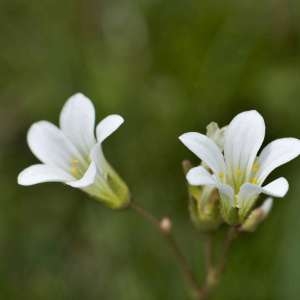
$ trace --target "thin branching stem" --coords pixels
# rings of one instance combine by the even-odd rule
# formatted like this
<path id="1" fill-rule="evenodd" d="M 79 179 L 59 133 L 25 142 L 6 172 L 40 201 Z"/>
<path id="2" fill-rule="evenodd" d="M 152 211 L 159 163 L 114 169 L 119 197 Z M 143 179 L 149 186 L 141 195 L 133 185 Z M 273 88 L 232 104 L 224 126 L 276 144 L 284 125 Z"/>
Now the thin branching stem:
<path id="1" fill-rule="evenodd" d="M 195 300 L 207 300 L 211 292 L 217 285 L 225 269 L 228 259 L 228 254 L 233 242 L 238 235 L 238 229 L 234 227 L 230 227 L 223 242 L 222 253 L 219 262 L 215 265 L 213 261 L 213 237 L 212 233 L 206 233 L 204 243 L 204 253 L 206 272 L 205 280 L 202 286 L 199 285 L 196 277 L 183 253 L 180 248 L 172 232 L 172 225 L 170 219 L 167 218 L 159 219 L 135 202 L 131 202 L 130 207 L 135 212 L 154 226 L 158 230 L 169 246 L 184 276 L 186 281 L 190 286 L 194 294 Z"/>
<path id="2" fill-rule="evenodd" d="M 209 273 L 210 271 L 213 267 L 213 251 L 212 238 L 213 238 L 211 233 L 205 233 L 204 236 L 204 255 L 205 261 L 206 273 Z"/>
<path id="3" fill-rule="evenodd" d="M 237 238 L 239 233 L 238 229 L 234 227 L 230 227 L 227 232 L 221 249 L 221 256 L 218 263 L 214 264 L 212 259 L 213 255 L 212 238 L 212 234 L 208 232 L 205 236 L 204 247 L 205 260 L 206 264 L 206 280 L 201 288 L 202 296 L 201 300 L 207 300 L 209 297 L 212 291 L 216 288 L 219 283 L 221 277 L 225 270 L 226 266 L 228 262 L 228 255 L 232 245 L 233 241 Z"/>
<path id="4" fill-rule="evenodd" d="M 235 227 L 230 227 L 227 232 L 226 237 L 225 237 L 222 249 L 222 253 L 220 261 L 216 271 L 217 272 L 217 276 L 220 277 L 225 270 L 227 264 L 229 251 L 231 247 L 233 242 L 238 236 L 239 232 L 237 228 Z"/>
<path id="5" fill-rule="evenodd" d="M 148 221 L 158 229 L 161 231 L 160 220 L 158 219 L 145 209 L 136 203 L 131 201 L 130 206 L 135 212 Z"/>
<path id="6" fill-rule="evenodd" d="M 131 202 L 130 206 L 135 212 L 148 221 L 159 231 L 166 241 L 172 251 L 177 262 L 180 267 L 183 274 L 187 282 L 190 286 L 194 292 L 195 296 L 197 300 L 202 300 L 203 293 L 191 268 L 187 260 L 181 250 L 172 232 L 171 227 L 167 229 L 162 226 L 162 221 L 157 218 L 135 202 Z"/>

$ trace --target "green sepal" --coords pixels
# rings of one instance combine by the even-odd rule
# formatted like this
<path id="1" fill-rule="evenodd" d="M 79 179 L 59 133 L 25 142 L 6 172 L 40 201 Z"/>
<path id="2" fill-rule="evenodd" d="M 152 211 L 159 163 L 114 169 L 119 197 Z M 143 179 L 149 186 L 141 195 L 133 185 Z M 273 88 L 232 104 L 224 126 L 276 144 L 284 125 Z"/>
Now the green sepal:
<path id="1" fill-rule="evenodd" d="M 232 226 L 239 225 L 240 223 L 238 212 L 238 208 L 232 206 L 232 205 L 225 201 L 221 201 L 220 211 L 223 218 L 226 223 Z"/>
<path id="2" fill-rule="evenodd" d="M 202 231 L 209 231 L 216 230 L 222 222 L 222 219 L 220 215 L 219 208 L 219 199 L 217 191 L 211 187 L 201 187 L 189 186 L 189 208 L 191 219 L 196 228 Z"/>
<path id="3" fill-rule="evenodd" d="M 84 190 L 97 201 L 101 202 L 107 206 L 112 209 L 123 209 L 128 207 L 130 203 L 131 197 L 129 189 L 126 184 L 116 171 L 115 171 L 111 165 L 106 162 L 105 167 L 105 179 L 98 177 L 93 185 L 85 189 Z"/>

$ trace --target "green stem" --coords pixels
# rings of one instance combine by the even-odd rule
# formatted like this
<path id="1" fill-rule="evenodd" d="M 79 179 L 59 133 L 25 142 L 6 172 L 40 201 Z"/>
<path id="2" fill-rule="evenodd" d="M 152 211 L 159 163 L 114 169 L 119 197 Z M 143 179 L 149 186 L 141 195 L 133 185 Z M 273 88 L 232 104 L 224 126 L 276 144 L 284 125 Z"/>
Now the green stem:
<path id="1" fill-rule="evenodd" d="M 223 242 L 222 251 L 221 257 L 218 264 L 214 265 L 212 261 L 213 252 L 212 241 L 212 237 L 211 233 L 206 234 L 205 239 L 204 245 L 204 249 L 206 265 L 206 280 L 201 288 L 202 292 L 202 296 L 201 300 L 206 300 L 210 295 L 212 291 L 216 288 L 219 283 L 221 275 L 224 273 L 228 260 L 228 255 L 231 248 L 233 242 L 238 236 L 238 230 L 234 227 L 230 227 Z"/>
<path id="2" fill-rule="evenodd" d="M 229 251 L 232 245 L 233 241 L 237 238 L 239 233 L 236 227 L 230 227 L 228 230 L 228 231 L 223 244 L 223 249 L 220 261 L 216 271 L 217 272 L 217 276 L 220 277 L 225 270 L 227 264 Z"/>
<path id="3" fill-rule="evenodd" d="M 187 260 L 181 250 L 172 232 L 171 220 L 165 218 L 161 220 L 157 218 L 135 202 L 131 202 L 130 206 L 135 212 L 153 225 L 161 234 L 169 246 L 187 282 L 190 286 L 194 293 L 195 300 L 207 300 L 212 290 L 215 289 L 219 282 L 220 278 L 224 271 L 228 260 L 228 254 L 233 242 L 238 235 L 238 230 L 234 227 L 230 227 L 227 233 L 223 243 L 221 258 L 216 266 L 213 263 L 213 253 L 212 234 L 208 232 L 205 236 L 204 249 L 204 253 L 206 269 L 206 275 L 204 284 L 200 286 Z M 163 221 L 167 221 L 167 225 L 166 227 Z"/>
<path id="4" fill-rule="evenodd" d="M 172 233 L 171 228 L 166 229 L 162 226 L 162 222 L 150 213 L 140 206 L 133 202 L 131 202 L 130 206 L 135 212 L 148 221 L 159 231 L 164 238 L 167 243 L 172 251 L 177 262 L 180 267 L 183 274 L 186 280 L 192 289 L 194 293 L 197 300 L 202 300 L 203 292 L 198 284 L 197 280 L 187 260 L 180 249 L 176 240 Z"/>
<path id="5" fill-rule="evenodd" d="M 212 238 L 212 234 L 210 233 L 205 233 L 204 238 L 204 251 L 205 263 L 206 271 L 208 274 L 213 267 L 213 249 Z"/>

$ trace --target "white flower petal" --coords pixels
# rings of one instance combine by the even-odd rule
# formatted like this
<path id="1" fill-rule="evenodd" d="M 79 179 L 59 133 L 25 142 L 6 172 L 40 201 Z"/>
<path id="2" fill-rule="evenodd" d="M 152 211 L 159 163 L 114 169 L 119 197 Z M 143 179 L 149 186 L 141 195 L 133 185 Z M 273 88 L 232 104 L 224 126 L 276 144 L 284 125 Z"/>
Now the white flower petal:
<path id="1" fill-rule="evenodd" d="M 216 182 L 212 175 L 203 167 L 202 166 L 198 166 L 191 169 L 189 171 L 186 176 L 187 180 L 189 184 L 194 186 L 207 185 L 216 185 Z"/>
<path id="2" fill-rule="evenodd" d="M 259 195 L 262 191 L 261 187 L 257 185 L 249 183 L 246 183 L 241 186 L 239 193 L 237 197 L 237 206 L 239 209 L 239 216 L 241 220 L 244 220 L 246 216 L 247 216 L 254 205 Z"/>
<path id="3" fill-rule="evenodd" d="M 96 164 L 93 162 L 92 161 L 89 167 L 81 179 L 69 182 L 67 182 L 68 185 L 73 187 L 76 188 L 85 188 L 93 184 L 94 183 L 97 171 Z"/>
<path id="4" fill-rule="evenodd" d="M 230 206 L 230 208 L 234 207 L 234 192 L 233 188 L 229 185 L 225 184 L 218 184 L 217 186 L 222 202 L 225 202 L 226 205 Z"/>
<path id="5" fill-rule="evenodd" d="M 81 156 L 75 147 L 64 135 L 56 126 L 49 122 L 45 121 L 41 121 L 32 125 L 28 132 L 27 138 L 28 144 L 31 150 L 36 157 L 42 162 L 47 165 L 57 167 L 69 173 L 70 171 L 70 164 L 72 159 L 76 159 L 82 161 L 82 157 Z"/>
<path id="6" fill-rule="evenodd" d="M 262 188 L 262 192 L 273 197 L 281 198 L 285 196 L 287 194 L 289 187 L 288 181 L 284 178 L 282 177 L 275 180 L 263 187 Z"/>
<path id="7" fill-rule="evenodd" d="M 217 176 L 221 173 L 224 173 L 225 167 L 224 159 L 222 153 L 217 145 L 209 138 L 205 135 L 199 133 L 193 132 L 182 134 L 179 138 L 181 142 L 204 162 L 208 165 L 208 166 Z"/>
<path id="8" fill-rule="evenodd" d="M 110 197 L 113 193 L 107 181 L 109 171 L 111 168 L 106 159 L 102 150 L 102 146 L 101 143 L 97 143 L 93 148 L 91 152 L 91 158 L 92 160 L 95 164 L 96 168 L 96 172 L 97 172 L 94 184 L 89 187 L 88 186 L 87 192 L 88 192 L 93 195 L 102 198 Z"/>
<path id="9" fill-rule="evenodd" d="M 225 141 L 224 150 L 225 160 L 230 171 L 232 178 L 239 183 L 245 180 L 249 176 L 258 151 L 263 142 L 265 134 L 265 124 L 261 115 L 256 111 L 253 110 L 240 113 L 232 120 L 225 132 Z M 241 181 L 236 177 L 242 177 Z"/>
<path id="10" fill-rule="evenodd" d="M 107 163 L 102 150 L 102 146 L 100 142 L 98 142 L 93 148 L 91 152 L 91 158 L 94 163 L 95 163 L 98 170 L 98 173 L 103 173 L 105 168 L 105 166 Z"/>
<path id="11" fill-rule="evenodd" d="M 244 200 L 252 197 L 256 197 L 261 193 L 263 193 L 270 196 L 280 198 L 284 197 L 288 191 L 289 187 L 289 185 L 286 179 L 282 177 L 281 177 L 262 187 L 261 187 L 255 184 L 247 183 L 244 184 L 241 188 L 238 197 L 239 201 L 244 201 Z"/>
<path id="12" fill-rule="evenodd" d="M 250 200 L 251 199 L 257 198 L 260 193 L 262 193 L 262 187 L 258 186 L 259 185 L 248 183 L 246 183 L 241 186 L 238 196 L 238 207 L 242 207 L 244 204 L 244 202 L 246 202 Z"/>
<path id="13" fill-rule="evenodd" d="M 61 169 L 57 168 L 53 166 L 49 166 L 42 164 L 37 164 L 29 167 L 24 170 L 19 174 L 18 179 L 18 184 L 26 186 L 28 186 L 40 183 L 49 182 L 64 182 L 68 181 L 73 180 L 73 177 L 69 174 Z"/>
<path id="14" fill-rule="evenodd" d="M 123 117 L 119 116 L 121 115 L 110 115 L 105 118 L 98 124 L 96 129 L 97 139 L 98 142 L 101 143 L 109 136 L 121 126 L 124 121 Z"/>
<path id="15" fill-rule="evenodd" d="M 95 136 L 94 132 L 95 124 L 95 110 L 93 104 L 87 97 L 80 93 L 77 93 L 69 98 L 63 108 L 60 115 L 60 127 L 63 132 L 70 140 L 84 157 L 88 156 L 91 148 L 95 145 Z"/>
<path id="16" fill-rule="evenodd" d="M 245 216 L 249 210 L 254 204 L 258 196 L 262 193 L 270 196 L 275 197 L 281 198 L 285 196 L 288 190 L 289 186 L 287 180 L 282 177 L 273 181 L 267 185 L 263 187 L 254 184 L 248 183 L 243 184 L 239 191 L 238 198 L 238 206 L 240 209 L 240 215 Z"/>
<path id="17" fill-rule="evenodd" d="M 300 155 L 300 140 L 295 138 L 283 138 L 274 141 L 267 145 L 263 150 L 259 156 L 258 161 L 259 170 L 256 176 L 259 182 L 262 183 L 273 170 L 282 165 L 286 163 Z"/>

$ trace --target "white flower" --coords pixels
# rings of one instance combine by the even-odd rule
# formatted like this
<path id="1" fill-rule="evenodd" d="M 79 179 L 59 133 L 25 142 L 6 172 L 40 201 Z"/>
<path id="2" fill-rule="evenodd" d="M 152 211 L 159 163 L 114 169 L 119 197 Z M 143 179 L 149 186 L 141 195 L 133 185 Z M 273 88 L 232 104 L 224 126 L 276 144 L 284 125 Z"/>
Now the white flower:
<path id="1" fill-rule="evenodd" d="M 113 207 L 117 207 L 122 205 L 128 196 L 128 191 L 126 186 L 116 174 L 104 158 L 101 145 L 103 141 L 117 129 L 124 121 L 122 117 L 118 115 L 110 115 L 101 121 L 96 128 L 96 139 L 95 136 L 95 110 L 91 101 L 83 95 L 79 93 L 69 98 L 62 110 L 60 116 L 60 128 L 49 122 L 45 121 L 41 121 L 32 125 L 28 132 L 27 139 L 28 144 L 32 152 L 42 163 L 30 166 L 19 174 L 17 182 L 21 185 L 27 186 L 45 182 L 62 182 L 75 188 L 79 188 L 100 199 Z M 126 195 L 122 195 L 122 199 L 118 199 L 120 190 L 126 191 Z"/>
<path id="2" fill-rule="evenodd" d="M 297 157 L 300 153 L 300 140 L 296 138 L 284 138 L 273 141 L 262 150 L 258 157 L 257 154 L 263 142 L 265 134 L 265 124 L 261 115 L 255 110 L 240 113 L 232 120 L 225 132 L 224 147 L 223 153 L 213 140 L 205 135 L 194 132 L 186 133 L 180 136 L 180 140 L 209 167 L 211 173 L 201 166 L 191 169 L 187 175 L 187 179 L 190 184 L 195 186 L 204 185 L 214 186 L 218 189 L 221 199 L 221 212 L 226 222 L 233 224 L 242 222 L 249 213 L 261 193 L 274 197 L 285 197 L 289 187 L 287 180 L 281 177 L 264 186 L 263 185 L 269 174 L 276 168 Z"/>

